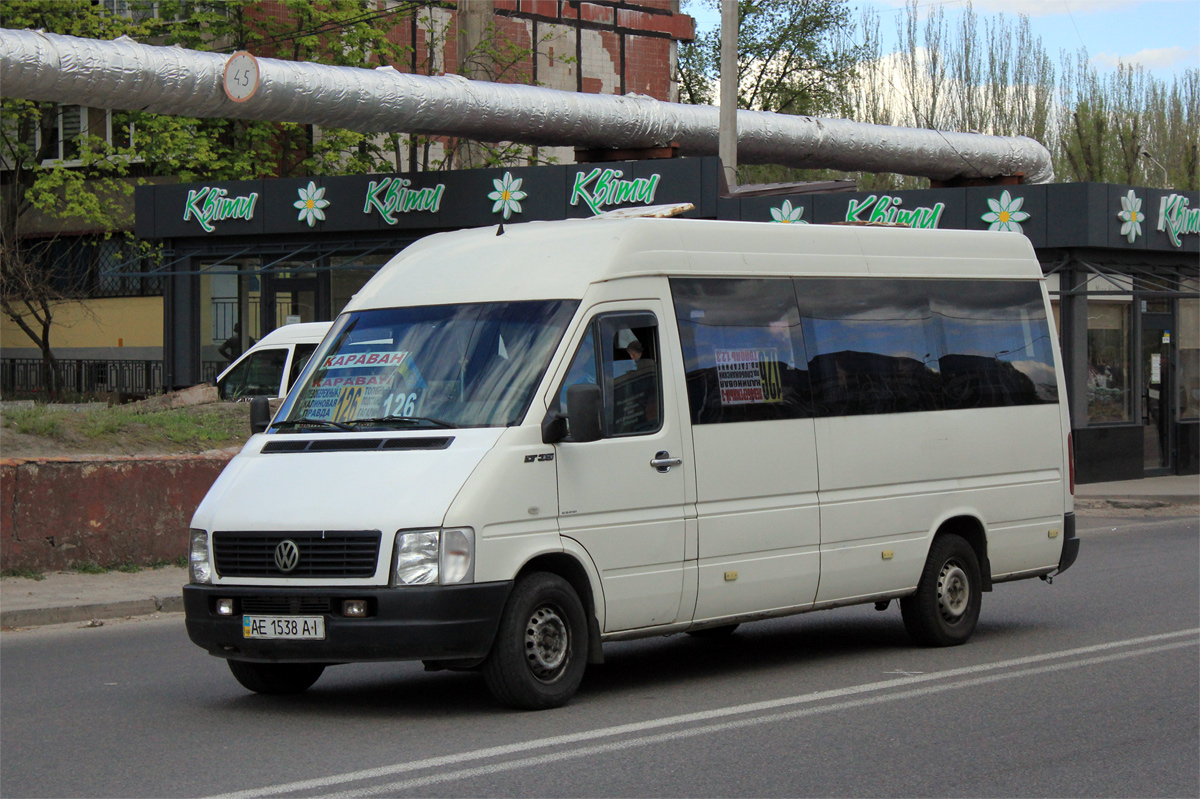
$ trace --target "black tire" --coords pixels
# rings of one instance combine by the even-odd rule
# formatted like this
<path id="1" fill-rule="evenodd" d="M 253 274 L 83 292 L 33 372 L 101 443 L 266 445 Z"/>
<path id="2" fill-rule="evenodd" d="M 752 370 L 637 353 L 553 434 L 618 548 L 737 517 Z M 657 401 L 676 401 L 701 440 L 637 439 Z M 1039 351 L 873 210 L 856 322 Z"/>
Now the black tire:
<path id="1" fill-rule="evenodd" d="M 710 639 L 720 639 L 729 637 L 732 633 L 736 631 L 740 625 L 736 623 L 714 627 L 712 627 L 696 630 L 688 630 L 687 634 L 694 637 Z"/>
<path id="2" fill-rule="evenodd" d="M 514 588 L 506 604 L 492 649 L 483 665 L 483 675 L 489 690 L 500 703 L 513 708 L 535 710 L 559 707 L 567 703 L 578 690 L 586 665 L 588 646 L 588 630 L 583 606 L 573 587 L 562 578 L 550 573 L 538 572 L 521 579 Z"/>
<path id="3" fill-rule="evenodd" d="M 234 676 L 242 686 L 257 693 L 272 695 L 285 695 L 302 693 L 314 684 L 324 671 L 326 665 L 305 663 L 262 663 L 232 660 L 227 660 L 229 667 Z"/>
<path id="4" fill-rule="evenodd" d="M 902 616 L 907 632 L 914 641 L 924 646 L 951 646 L 965 643 L 974 631 L 980 614 L 982 581 L 976 551 L 958 535 L 948 534 L 936 537 L 929 553 L 916 592 L 900 601 Z"/>

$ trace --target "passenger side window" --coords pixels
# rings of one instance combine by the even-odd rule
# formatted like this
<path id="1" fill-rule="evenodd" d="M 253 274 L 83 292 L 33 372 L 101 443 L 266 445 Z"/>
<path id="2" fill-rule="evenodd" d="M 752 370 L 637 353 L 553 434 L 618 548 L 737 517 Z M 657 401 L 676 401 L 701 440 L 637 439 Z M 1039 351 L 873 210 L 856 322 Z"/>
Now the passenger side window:
<path id="1" fill-rule="evenodd" d="M 671 280 L 674 307 L 681 338 L 691 418 L 694 424 L 721 423 L 809 417 L 812 413 L 808 368 L 794 286 L 790 279 L 675 278 Z"/>
<path id="2" fill-rule="evenodd" d="M 923 281 L 802 278 L 795 280 L 817 415 L 856 415 L 940 410 L 943 406 L 938 340 Z"/>
<path id="3" fill-rule="evenodd" d="M 662 389 L 660 355 L 657 321 L 652 313 L 603 315 L 593 319 L 571 363 L 558 395 L 558 407 L 565 411 L 567 387 L 583 383 L 601 385 L 603 399 L 602 420 L 603 437 L 608 438 L 649 434 L 662 428 Z"/>
<path id="4" fill-rule="evenodd" d="M 944 336 L 940 365 L 946 398 L 946 407 L 952 409 L 1054 403 L 1058 398 L 1049 323 L 1039 285 L 1032 281 L 1002 281 L 988 282 L 952 280 L 929 280 L 930 305 Z"/>

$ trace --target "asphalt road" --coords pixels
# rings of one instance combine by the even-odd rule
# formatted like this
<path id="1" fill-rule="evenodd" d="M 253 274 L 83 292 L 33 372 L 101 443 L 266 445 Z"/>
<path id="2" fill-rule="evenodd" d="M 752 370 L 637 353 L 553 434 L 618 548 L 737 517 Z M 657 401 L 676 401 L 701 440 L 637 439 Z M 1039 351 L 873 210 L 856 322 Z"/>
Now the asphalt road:
<path id="1" fill-rule="evenodd" d="M 896 606 L 880 614 L 869 605 L 747 625 L 727 640 L 699 640 L 684 636 L 608 645 L 606 665 L 590 668 L 577 699 L 561 710 L 527 714 L 497 709 L 477 675 L 423 672 L 420 664 L 349 665 L 330 669 L 305 696 L 264 698 L 241 690 L 224 665 L 188 642 L 180 614 L 84 629 L 69 624 L 0 636 L 0 796 L 57 796 L 1199 796 L 1200 790 L 1200 550 L 1197 519 L 1081 518 L 1083 547 L 1078 563 L 1050 586 L 1038 580 L 1001 585 L 985 596 L 980 627 L 968 645 L 949 649 L 918 649 L 907 641 Z"/>

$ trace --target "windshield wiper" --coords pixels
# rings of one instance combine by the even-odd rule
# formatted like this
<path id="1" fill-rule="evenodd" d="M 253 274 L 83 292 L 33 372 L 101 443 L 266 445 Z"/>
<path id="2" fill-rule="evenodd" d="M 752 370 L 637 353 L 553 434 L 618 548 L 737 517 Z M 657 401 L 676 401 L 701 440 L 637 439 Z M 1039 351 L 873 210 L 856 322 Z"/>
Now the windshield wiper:
<path id="1" fill-rule="evenodd" d="M 357 425 L 389 425 L 418 426 L 425 425 L 442 428 L 457 428 L 456 424 L 442 420 L 426 417 L 404 416 L 381 417 L 349 420 L 347 424 Z"/>
<path id="2" fill-rule="evenodd" d="M 352 431 L 353 427 L 343 423 L 320 419 L 300 418 L 302 419 L 278 421 L 273 424 L 274 427 L 293 426 L 313 426 L 330 427 L 345 431 Z"/>

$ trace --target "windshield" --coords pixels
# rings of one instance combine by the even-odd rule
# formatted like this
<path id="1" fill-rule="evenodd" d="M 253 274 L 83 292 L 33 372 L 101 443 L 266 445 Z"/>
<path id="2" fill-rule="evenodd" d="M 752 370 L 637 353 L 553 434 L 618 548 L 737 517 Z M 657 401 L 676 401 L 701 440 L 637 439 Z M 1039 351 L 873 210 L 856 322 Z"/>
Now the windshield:
<path id="1" fill-rule="evenodd" d="M 422 426 L 445 427 L 511 426 L 520 421 L 578 302 L 555 300 L 398 308 L 348 313 L 336 326 L 335 334 L 311 364 L 277 427 L 296 429 L 307 426 L 330 430 L 355 429 L 362 426 Z"/>

